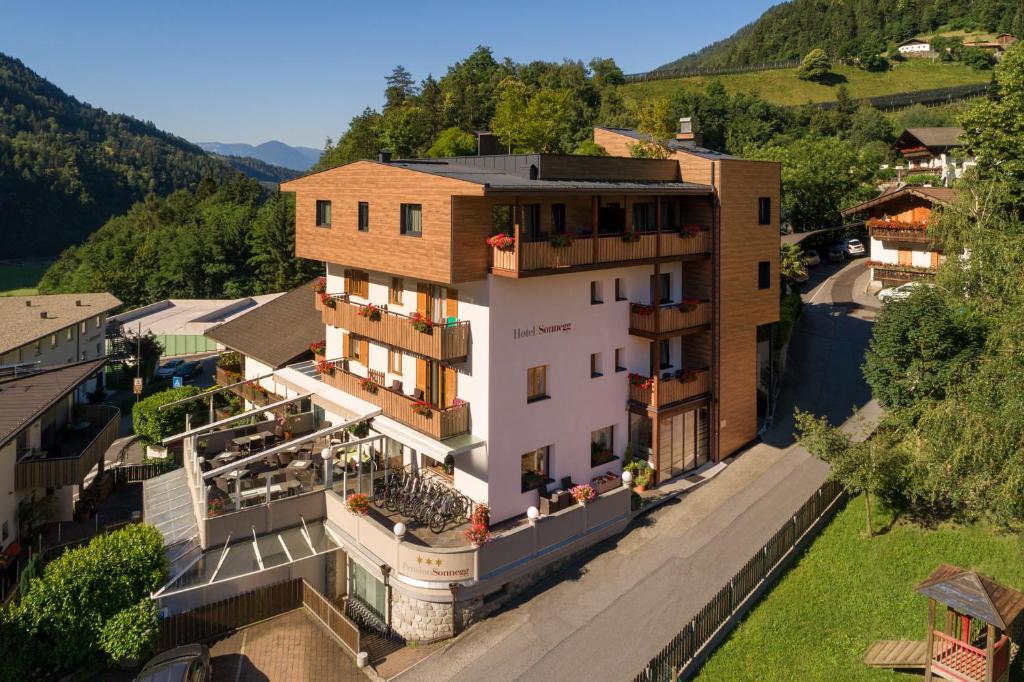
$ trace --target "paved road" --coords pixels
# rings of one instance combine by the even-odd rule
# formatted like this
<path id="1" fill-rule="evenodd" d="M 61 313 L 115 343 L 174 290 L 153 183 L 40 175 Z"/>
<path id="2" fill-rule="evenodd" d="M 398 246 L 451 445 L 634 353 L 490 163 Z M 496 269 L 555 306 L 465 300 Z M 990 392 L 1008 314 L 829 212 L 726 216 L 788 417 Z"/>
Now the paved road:
<path id="1" fill-rule="evenodd" d="M 858 370 L 870 331 L 870 300 L 861 297 L 867 274 L 863 259 L 840 268 L 821 266 L 816 277 L 838 273 L 816 286 L 814 279 L 805 286 L 807 306 L 793 338 L 789 382 L 783 387 L 777 423 L 763 442 L 749 449 L 712 481 L 677 501 L 641 518 L 625 535 L 604 544 L 595 557 L 544 585 L 512 607 L 474 627 L 398 679 L 405 680 L 551 680 L 580 679 L 625 680 L 634 676 L 823 482 L 828 468 L 792 442 L 792 404 L 829 415 L 836 424 L 844 422 L 854 407 L 863 407 L 870 397 Z"/>

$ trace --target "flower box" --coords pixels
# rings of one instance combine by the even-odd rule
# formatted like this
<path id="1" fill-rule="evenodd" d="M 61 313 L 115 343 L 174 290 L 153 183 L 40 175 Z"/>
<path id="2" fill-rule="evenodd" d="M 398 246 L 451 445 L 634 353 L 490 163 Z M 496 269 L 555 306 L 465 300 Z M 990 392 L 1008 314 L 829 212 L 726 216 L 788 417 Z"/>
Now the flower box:
<path id="1" fill-rule="evenodd" d="M 550 245 L 554 248 L 569 248 L 572 244 L 572 239 L 567 235 L 559 234 L 557 235 L 553 235 L 550 240 Z"/>
<path id="2" fill-rule="evenodd" d="M 322 375 L 332 376 L 335 372 L 337 368 L 337 365 L 335 361 L 331 361 L 324 359 L 319 359 L 316 364 L 317 371 Z"/>
<path id="3" fill-rule="evenodd" d="M 312 284 L 312 289 L 316 294 L 321 295 L 326 293 L 326 277 L 318 277 Z"/>
<path id="4" fill-rule="evenodd" d="M 368 514 L 370 509 L 370 502 L 368 496 L 362 493 L 353 493 L 346 498 L 346 507 L 352 514 L 364 516 Z"/>
<path id="5" fill-rule="evenodd" d="M 325 351 L 326 347 L 326 340 L 321 340 L 310 345 L 310 349 L 314 354 L 319 355 L 323 355 Z"/>
<path id="6" fill-rule="evenodd" d="M 680 236 L 684 238 L 689 238 L 694 237 L 707 230 L 703 226 L 696 224 L 683 225 L 680 231 Z"/>
<path id="7" fill-rule="evenodd" d="M 415 312 L 410 315 L 410 322 L 412 326 L 416 331 L 427 334 L 432 333 L 432 329 L 434 325 L 433 321 L 428 317 L 418 312 Z"/>
<path id="8" fill-rule="evenodd" d="M 357 315 L 359 316 L 375 322 L 381 320 L 381 311 L 379 307 L 371 303 L 364 306 L 360 306 Z"/>
<path id="9" fill-rule="evenodd" d="M 372 395 L 376 395 L 379 390 L 379 385 L 370 378 L 362 378 L 359 382 L 360 387 L 365 391 Z"/>
<path id="10" fill-rule="evenodd" d="M 414 401 L 411 407 L 414 414 L 428 418 L 432 417 L 434 406 L 425 401 Z"/>
<path id="11" fill-rule="evenodd" d="M 640 241 L 640 233 L 635 230 L 631 230 L 623 233 L 622 237 L 622 241 L 626 243 L 635 243 Z"/>
<path id="12" fill-rule="evenodd" d="M 631 312 L 638 315 L 647 316 L 652 315 L 654 310 L 653 306 L 645 304 L 637 303 L 631 303 L 630 308 Z"/>
<path id="13" fill-rule="evenodd" d="M 699 371 L 695 369 L 683 369 L 679 375 L 679 380 L 683 383 L 690 383 L 696 381 L 699 375 Z"/>
<path id="14" fill-rule="evenodd" d="M 700 298 L 684 297 L 678 307 L 681 312 L 691 312 L 696 309 L 699 304 L 703 302 Z"/>
<path id="15" fill-rule="evenodd" d="M 648 390 L 653 388 L 654 383 L 653 378 L 636 373 L 631 373 L 628 375 L 629 383 L 633 386 Z"/>
<path id="16" fill-rule="evenodd" d="M 502 233 L 488 238 L 486 242 L 487 245 L 500 251 L 512 251 L 515 247 L 515 237 Z"/>
<path id="17" fill-rule="evenodd" d="M 333 297 L 325 292 L 320 293 L 320 298 L 321 304 L 325 307 L 334 309 L 336 307 L 336 303 Z"/>

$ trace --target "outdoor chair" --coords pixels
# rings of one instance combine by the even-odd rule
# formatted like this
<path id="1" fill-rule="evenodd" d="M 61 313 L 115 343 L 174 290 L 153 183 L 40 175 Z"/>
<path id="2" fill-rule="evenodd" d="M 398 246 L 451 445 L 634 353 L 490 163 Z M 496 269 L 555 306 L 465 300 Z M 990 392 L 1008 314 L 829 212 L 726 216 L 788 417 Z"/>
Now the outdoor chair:
<path id="1" fill-rule="evenodd" d="M 415 400 L 420 401 L 424 400 L 424 391 L 418 387 L 414 392 L 413 396 Z"/>
<path id="2" fill-rule="evenodd" d="M 403 384 L 402 380 L 397 379 L 393 379 L 390 389 L 395 392 L 402 392 L 403 388 Z"/>
<path id="3" fill-rule="evenodd" d="M 277 458 L 280 466 L 283 468 L 288 466 L 293 459 L 293 456 L 289 453 L 285 452 L 277 453 Z"/>

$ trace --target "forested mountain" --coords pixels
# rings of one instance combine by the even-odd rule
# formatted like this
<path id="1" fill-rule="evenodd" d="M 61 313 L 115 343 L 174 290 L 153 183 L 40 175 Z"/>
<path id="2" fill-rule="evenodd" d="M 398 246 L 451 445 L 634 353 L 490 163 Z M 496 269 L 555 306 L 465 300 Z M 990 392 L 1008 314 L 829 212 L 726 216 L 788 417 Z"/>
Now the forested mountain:
<path id="1" fill-rule="evenodd" d="M 706 67 L 760 64 L 798 58 L 815 48 L 822 48 L 833 58 L 853 57 L 868 52 L 881 53 L 893 44 L 919 34 L 928 34 L 942 28 L 952 30 L 963 29 L 990 32 L 1009 32 L 1019 36 L 1024 35 L 1024 4 L 1019 0 L 794 0 L 770 8 L 756 21 L 742 28 L 730 37 L 655 69 L 660 72 L 676 72 Z"/>
<path id="2" fill-rule="evenodd" d="M 120 114 L 112 114 L 75 99 L 25 66 L 21 61 L 0 53 L 0 228 L 2 257 L 47 256 L 82 240 L 113 215 L 124 213 L 131 205 L 152 193 L 163 195 L 180 188 L 195 187 L 205 177 L 226 181 L 235 171 L 187 141 L 157 129 L 153 124 Z"/>
<path id="3" fill-rule="evenodd" d="M 285 167 L 274 165 L 257 158 L 242 156 L 211 154 L 212 156 L 226 163 L 240 172 L 266 186 L 275 186 L 281 182 L 300 176 L 300 171 Z"/>
<path id="4" fill-rule="evenodd" d="M 298 146 L 291 146 L 276 140 L 272 140 L 258 145 L 253 145 L 242 143 L 202 142 L 195 143 L 201 148 L 209 152 L 224 156 L 250 157 L 272 165 L 299 171 L 306 171 L 319 160 L 322 150 Z"/>

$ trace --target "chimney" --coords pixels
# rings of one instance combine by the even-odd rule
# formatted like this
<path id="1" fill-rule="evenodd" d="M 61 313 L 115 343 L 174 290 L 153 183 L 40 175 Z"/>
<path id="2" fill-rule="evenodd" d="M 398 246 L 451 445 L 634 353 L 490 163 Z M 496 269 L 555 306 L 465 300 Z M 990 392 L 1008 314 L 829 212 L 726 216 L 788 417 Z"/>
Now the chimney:
<path id="1" fill-rule="evenodd" d="M 477 131 L 477 156 L 501 155 L 508 151 L 503 149 L 496 135 L 488 131 Z"/>
<path id="2" fill-rule="evenodd" d="M 76 300 L 75 303 L 76 307 L 82 307 L 82 303 L 81 300 Z"/>
<path id="3" fill-rule="evenodd" d="M 31 300 L 26 300 L 25 303 L 26 307 L 32 307 L 32 305 Z"/>
<path id="4" fill-rule="evenodd" d="M 679 131 L 676 135 L 676 140 L 686 143 L 692 146 L 702 146 L 702 134 L 700 133 L 698 121 L 696 117 L 683 117 L 679 119 Z"/>
<path id="5" fill-rule="evenodd" d="M 46 311 L 42 311 L 38 314 L 40 315 L 40 319 L 47 319 L 48 317 L 48 315 Z"/>
<path id="6" fill-rule="evenodd" d="M 378 161 L 381 163 L 389 163 L 391 160 L 391 150 L 380 150 L 378 154 Z"/>

